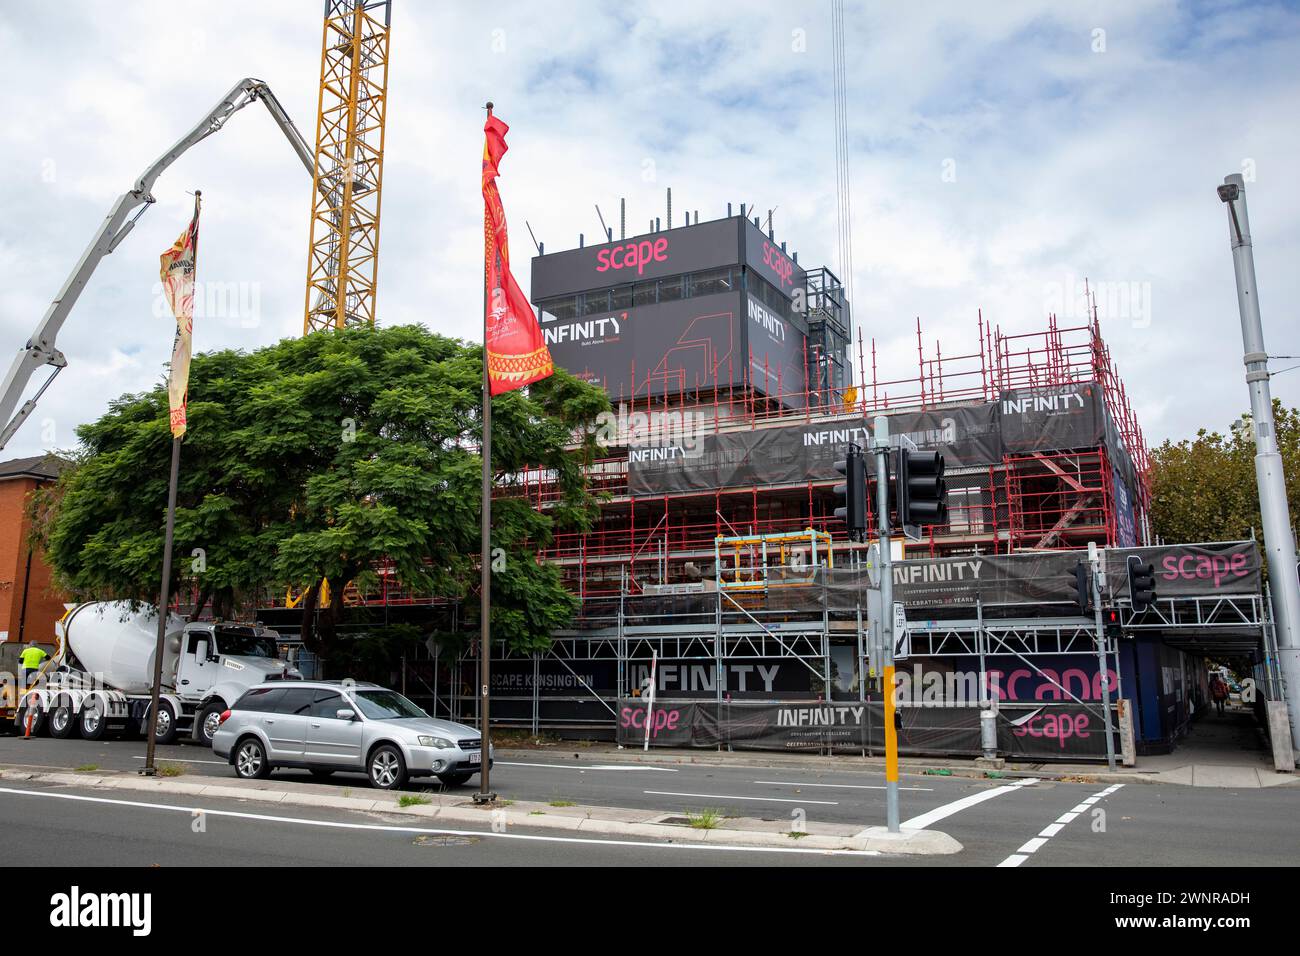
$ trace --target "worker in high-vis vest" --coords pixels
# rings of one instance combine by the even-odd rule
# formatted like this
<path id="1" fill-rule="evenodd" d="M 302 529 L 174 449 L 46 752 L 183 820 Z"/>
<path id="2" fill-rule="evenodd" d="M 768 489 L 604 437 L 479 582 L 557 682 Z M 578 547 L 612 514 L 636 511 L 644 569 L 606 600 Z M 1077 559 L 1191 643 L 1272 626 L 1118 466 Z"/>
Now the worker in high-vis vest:
<path id="1" fill-rule="evenodd" d="M 30 641 L 27 646 L 19 655 L 22 677 L 22 683 L 24 688 L 30 687 L 43 663 L 48 657 L 47 653 L 34 641 Z"/>

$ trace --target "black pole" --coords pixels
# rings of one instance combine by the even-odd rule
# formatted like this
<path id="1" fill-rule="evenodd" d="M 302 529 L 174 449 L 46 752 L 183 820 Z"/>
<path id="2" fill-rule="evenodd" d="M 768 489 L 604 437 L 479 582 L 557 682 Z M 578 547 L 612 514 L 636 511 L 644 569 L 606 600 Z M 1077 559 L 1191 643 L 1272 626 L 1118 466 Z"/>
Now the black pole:
<path id="1" fill-rule="evenodd" d="M 482 427 L 482 492 L 480 600 L 480 724 L 481 730 L 480 789 L 474 798 L 477 803 L 489 803 L 494 801 L 496 796 L 490 789 L 491 746 L 490 741 L 490 614 L 491 558 L 490 537 L 492 473 L 491 468 L 491 397 L 488 358 L 488 310 L 487 265 L 485 261 L 483 304 Z M 490 118 L 493 104 L 489 101 L 485 107 Z"/>
<path id="2" fill-rule="evenodd" d="M 147 728 L 147 747 L 145 765 L 140 772 L 150 777 L 156 774 L 155 757 L 157 717 L 160 705 L 160 692 L 170 589 L 174 524 L 181 442 L 181 437 L 173 437 L 172 448 L 160 601 L 158 609 L 159 618 L 151 690 L 151 703 Z"/>
<path id="3" fill-rule="evenodd" d="M 160 599 L 158 610 L 159 617 L 152 678 L 151 701 L 146 731 L 146 753 L 145 764 L 140 773 L 147 776 L 156 775 L 155 758 L 157 722 L 160 702 L 162 671 L 170 595 L 170 580 L 172 564 L 174 525 L 180 456 L 182 437 L 174 434 L 172 445 Z M 197 279 L 197 237 L 195 237 L 193 251 L 193 280 Z M 196 189 L 194 217 L 198 216 L 202 193 Z"/>

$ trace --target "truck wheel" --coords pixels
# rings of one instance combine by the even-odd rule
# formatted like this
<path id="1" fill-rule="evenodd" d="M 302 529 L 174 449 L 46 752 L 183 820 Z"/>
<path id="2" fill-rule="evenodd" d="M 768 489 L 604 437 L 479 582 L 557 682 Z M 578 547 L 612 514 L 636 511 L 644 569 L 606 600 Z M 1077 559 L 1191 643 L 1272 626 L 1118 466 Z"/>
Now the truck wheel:
<path id="1" fill-rule="evenodd" d="M 66 739 L 77 734 L 79 722 L 79 716 L 74 709 L 70 700 L 62 697 L 50 715 L 49 722 L 50 736 L 59 739 Z"/>
<path id="2" fill-rule="evenodd" d="M 244 779 L 263 779 L 269 775 L 271 768 L 267 759 L 265 750 L 258 739 L 250 736 L 243 739 L 236 746 L 234 763 L 237 776 Z"/>
<path id="3" fill-rule="evenodd" d="M 108 721 L 104 713 L 104 707 L 101 702 L 92 700 L 86 703 L 81 712 L 80 723 L 81 736 L 88 740 L 99 740 L 106 737 L 109 730 Z"/>
<path id="4" fill-rule="evenodd" d="M 176 716 L 171 704 L 166 701 L 161 701 L 158 711 L 155 732 L 155 744 L 168 744 L 173 743 L 177 735 L 176 722 Z"/>
<path id="5" fill-rule="evenodd" d="M 34 708 L 29 707 L 19 711 L 16 717 L 16 728 L 19 736 L 25 736 L 29 733 L 28 718 L 30 714 L 30 736 L 35 737 L 40 736 L 46 728 L 48 712 L 38 706 Z"/>
<path id="6" fill-rule="evenodd" d="M 213 742 L 213 738 L 220 725 L 220 716 L 227 708 L 223 700 L 215 699 L 206 704 L 199 712 L 195 720 L 194 739 L 201 744 L 210 748 Z"/>
<path id="7" fill-rule="evenodd" d="M 399 789 L 407 782 L 407 772 L 403 758 L 399 750 L 391 744 L 383 744 L 375 749 L 370 756 L 368 763 L 368 774 L 372 787 L 388 790 Z"/>

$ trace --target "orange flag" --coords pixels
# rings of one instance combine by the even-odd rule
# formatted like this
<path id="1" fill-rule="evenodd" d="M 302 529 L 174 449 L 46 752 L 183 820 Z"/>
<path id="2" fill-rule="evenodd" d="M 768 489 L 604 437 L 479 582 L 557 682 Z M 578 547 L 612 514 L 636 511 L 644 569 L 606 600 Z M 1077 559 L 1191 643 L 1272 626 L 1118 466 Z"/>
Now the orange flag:
<path id="1" fill-rule="evenodd" d="M 191 223 L 175 242 L 160 258 L 160 274 L 164 294 L 173 312 L 177 324 L 173 348 L 168 386 L 171 430 L 174 438 L 182 438 L 187 428 L 188 379 L 191 361 L 196 259 L 199 223 L 200 195 L 196 191 L 194 213 Z"/>
<path id="2" fill-rule="evenodd" d="M 486 343 L 490 394 L 495 395 L 523 387 L 553 374 L 554 366 L 532 307 L 510 271 L 506 218 L 496 183 L 499 163 L 508 148 L 504 139 L 509 127 L 489 112 L 484 129 L 485 141 L 482 165 L 482 189 L 485 207 L 484 230 L 485 241 Z"/>

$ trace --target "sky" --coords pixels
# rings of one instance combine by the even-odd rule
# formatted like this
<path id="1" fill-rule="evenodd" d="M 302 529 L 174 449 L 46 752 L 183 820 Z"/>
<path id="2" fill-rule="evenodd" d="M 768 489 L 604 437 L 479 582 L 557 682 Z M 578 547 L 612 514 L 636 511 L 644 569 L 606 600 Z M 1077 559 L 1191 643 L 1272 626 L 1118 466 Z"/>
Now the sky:
<path id="1" fill-rule="evenodd" d="M 1100 323 L 1150 444 L 1226 427 L 1248 407 L 1226 213 L 1214 190 L 1227 173 L 1245 174 L 1266 340 L 1270 354 L 1300 355 L 1300 120 L 1300 11 L 1295 4 L 1129 0 L 1083 4 L 1027 1 L 1001 3 L 848 3 L 845 17 L 853 218 L 853 324 L 876 343 L 882 378 L 916 371 L 916 319 L 947 356 L 976 349 L 976 311 L 1010 335 L 1041 330 L 1051 310 L 1065 326 L 1084 320 L 1076 291 L 1085 278 L 1099 291 Z M 842 274 L 837 251 L 831 15 L 829 2 L 464 3 L 394 0 L 377 306 L 379 324 L 417 323 L 465 339 L 480 339 L 482 208 L 478 185 L 484 101 L 512 127 L 500 182 L 518 277 L 527 291 L 532 231 L 553 252 L 599 236 L 596 203 L 612 226 L 626 197 L 630 236 L 665 212 L 665 192 L 707 221 L 744 202 L 765 214 L 805 268 L 823 264 Z M 310 142 L 314 137 L 321 40 L 321 0 L 186 2 L 71 0 L 37 5 L 0 0 L 0 76 L 8 93 L 0 142 L 7 173 L 0 180 L 0 343 L 6 362 L 24 344 L 118 195 L 245 75 L 266 80 Z M 164 378 L 175 325 L 158 291 L 158 258 L 187 223 L 196 187 L 204 193 L 199 275 L 225 302 L 196 318 L 195 349 L 256 348 L 302 332 L 311 182 L 270 117 L 255 103 L 175 163 L 154 186 L 157 201 L 95 274 L 57 340 L 69 363 L 0 459 L 74 447 L 76 426 L 98 418 L 118 395 L 148 389 Z M 1300 369 L 1274 379 L 1274 396 L 1300 406 Z"/>

